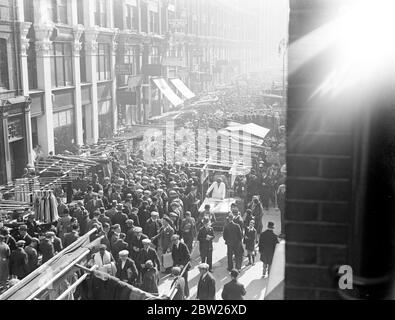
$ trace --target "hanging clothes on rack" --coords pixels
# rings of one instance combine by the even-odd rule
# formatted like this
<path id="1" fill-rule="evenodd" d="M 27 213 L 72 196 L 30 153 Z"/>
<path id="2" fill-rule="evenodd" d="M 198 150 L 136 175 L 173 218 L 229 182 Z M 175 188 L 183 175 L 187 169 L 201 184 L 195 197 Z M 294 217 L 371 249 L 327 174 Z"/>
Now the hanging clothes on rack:
<path id="1" fill-rule="evenodd" d="M 57 208 L 58 204 L 55 196 L 52 191 L 44 191 L 44 194 L 40 200 L 38 215 L 39 221 L 41 221 L 45 223 L 52 223 L 56 221 L 58 221 L 59 217 Z"/>

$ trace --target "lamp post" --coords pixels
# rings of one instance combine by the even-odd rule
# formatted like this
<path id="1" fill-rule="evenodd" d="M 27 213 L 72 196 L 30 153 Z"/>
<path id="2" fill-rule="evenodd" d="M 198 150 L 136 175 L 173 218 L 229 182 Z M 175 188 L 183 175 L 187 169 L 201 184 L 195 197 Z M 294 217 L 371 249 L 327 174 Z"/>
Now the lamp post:
<path id="1" fill-rule="evenodd" d="M 285 98 L 286 94 L 285 85 L 286 80 L 285 79 L 285 60 L 288 49 L 288 43 L 286 39 L 284 39 L 286 38 L 282 39 L 279 45 L 279 54 L 281 54 L 282 52 L 283 58 L 283 68 L 282 73 L 283 77 L 282 82 L 282 86 L 283 106 L 285 106 Z"/>

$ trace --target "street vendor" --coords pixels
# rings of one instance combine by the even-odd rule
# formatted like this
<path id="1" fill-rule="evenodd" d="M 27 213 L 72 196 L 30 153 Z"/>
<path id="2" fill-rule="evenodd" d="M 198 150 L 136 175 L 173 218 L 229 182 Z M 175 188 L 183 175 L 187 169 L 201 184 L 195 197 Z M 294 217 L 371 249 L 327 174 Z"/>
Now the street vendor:
<path id="1" fill-rule="evenodd" d="M 226 195 L 226 187 L 225 183 L 221 180 L 223 179 L 219 177 L 210 187 L 207 191 L 206 196 L 209 197 L 209 196 L 212 191 L 212 196 L 210 196 L 214 199 L 220 200 L 224 200 Z"/>

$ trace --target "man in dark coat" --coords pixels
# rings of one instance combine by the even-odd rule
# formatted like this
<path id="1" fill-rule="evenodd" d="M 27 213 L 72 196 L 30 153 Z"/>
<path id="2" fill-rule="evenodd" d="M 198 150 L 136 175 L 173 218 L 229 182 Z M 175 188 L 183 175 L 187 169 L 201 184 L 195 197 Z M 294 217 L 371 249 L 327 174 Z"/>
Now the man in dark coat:
<path id="1" fill-rule="evenodd" d="M 127 230 L 126 221 L 128 220 L 128 216 L 122 212 L 123 207 L 122 204 L 118 204 L 116 208 L 117 210 L 117 211 L 111 219 L 112 225 L 119 224 L 121 227 L 122 232 L 126 234 Z"/>
<path id="2" fill-rule="evenodd" d="M 189 263 L 190 259 L 190 253 L 188 248 L 186 244 L 181 242 L 180 239 L 179 235 L 173 235 L 172 237 L 172 241 L 173 245 L 172 248 L 172 252 L 173 266 L 176 267 L 180 267 L 181 271 L 182 271 L 185 266 Z M 185 284 L 184 293 L 186 298 L 190 297 L 189 296 L 188 275 L 188 270 L 191 268 L 188 266 L 185 271 L 183 275 L 183 277 L 185 280 Z"/>
<path id="3" fill-rule="evenodd" d="M 28 267 L 29 273 L 37 269 L 38 265 L 38 256 L 37 249 L 39 241 L 37 238 L 32 238 L 30 245 L 25 247 L 25 251 L 28 256 Z"/>
<path id="4" fill-rule="evenodd" d="M 25 242 L 24 240 L 21 240 L 17 241 L 17 249 L 11 252 L 10 259 L 10 274 L 17 277 L 20 281 L 21 280 L 28 275 L 29 271 L 28 260 L 28 256 L 24 249 Z"/>
<path id="5" fill-rule="evenodd" d="M 151 239 L 158 235 L 160 230 L 162 226 L 159 220 L 159 213 L 154 211 L 155 212 L 151 212 L 151 218 L 148 219 L 145 225 L 144 230 L 144 234 L 146 234 L 147 235 L 149 239 Z M 154 244 L 157 245 L 157 237 L 156 240 Z"/>
<path id="6" fill-rule="evenodd" d="M 198 266 L 201 275 L 198 283 L 197 294 L 197 299 L 200 300 L 215 300 L 216 298 L 215 296 L 216 292 L 215 283 L 215 279 L 211 273 L 209 271 L 209 265 L 205 263 L 203 263 Z"/>
<path id="7" fill-rule="evenodd" d="M 64 236 L 64 246 L 65 248 L 72 244 L 74 242 L 79 238 L 78 226 L 74 225 L 73 224 L 72 230 L 70 233 L 66 233 Z"/>
<path id="8" fill-rule="evenodd" d="M 45 238 L 40 242 L 39 246 L 39 250 L 42 254 L 42 264 L 46 263 L 49 260 L 55 255 L 54 247 L 51 238 L 52 238 L 50 235 L 46 234 Z"/>
<path id="9" fill-rule="evenodd" d="M 25 241 L 25 246 L 29 246 L 31 242 L 32 237 L 27 233 L 28 229 L 27 225 L 20 225 L 19 228 L 18 232 L 15 238 L 16 241 L 22 240 Z"/>
<path id="10" fill-rule="evenodd" d="M 143 273 L 146 266 L 146 262 L 150 260 L 153 264 L 153 268 L 154 266 L 159 272 L 160 268 L 160 261 L 158 257 L 157 253 L 154 248 L 151 247 L 151 240 L 147 239 L 145 239 L 142 241 L 144 248 L 140 250 L 138 257 L 138 268 L 140 268 Z"/>
<path id="11" fill-rule="evenodd" d="M 129 243 L 129 250 L 131 253 L 131 258 L 135 261 L 136 261 L 140 252 L 144 247 L 143 242 L 144 239 L 147 239 L 147 236 L 142 233 L 142 228 L 140 227 L 135 227 L 134 229 L 134 233 L 135 233 L 129 240 L 128 245 Z"/>
<path id="12" fill-rule="evenodd" d="M 236 269 L 240 271 L 241 269 L 243 253 L 244 249 L 242 243 L 243 238 L 242 233 L 240 226 L 233 221 L 234 216 L 231 213 L 228 217 L 229 222 L 224 228 L 223 237 L 227 246 L 228 269 L 229 273 L 233 268 L 233 256 L 235 256 Z"/>
<path id="13" fill-rule="evenodd" d="M 266 273 L 269 274 L 276 246 L 279 243 L 278 238 L 276 234 L 274 234 L 274 223 L 269 221 L 268 225 L 268 229 L 260 235 L 259 242 L 258 247 L 259 245 L 259 250 L 261 258 L 261 260 L 263 263 L 263 276 L 266 277 Z"/>
<path id="14" fill-rule="evenodd" d="M 132 285 L 136 284 L 135 283 L 138 278 L 138 272 L 135 264 L 133 260 L 129 258 L 128 259 L 129 253 L 127 250 L 122 250 L 124 251 L 119 252 L 119 259 L 116 264 L 116 270 L 117 268 L 116 277 L 119 279 Z"/>
<path id="15" fill-rule="evenodd" d="M 128 250 L 129 246 L 127 242 L 125 240 L 126 236 L 124 233 L 120 233 L 119 237 L 111 247 L 111 252 L 113 256 L 116 261 L 119 259 L 119 252 L 126 250 Z"/>
<path id="16" fill-rule="evenodd" d="M 222 293 L 222 299 L 225 300 L 243 300 L 243 296 L 245 296 L 246 292 L 244 285 L 240 283 L 237 279 L 239 275 L 239 272 L 235 269 L 234 268 L 231 272 L 231 276 L 232 280 L 224 286 Z"/>
<path id="17" fill-rule="evenodd" d="M 207 217 L 203 221 L 203 225 L 204 225 L 199 231 L 197 239 L 199 241 L 199 245 L 201 261 L 208 264 L 209 265 L 209 269 L 211 272 L 212 268 L 212 263 L 213 243 L 213 239 L 215 238 L 213 229 L 210 225 L 210 221 Z"/>

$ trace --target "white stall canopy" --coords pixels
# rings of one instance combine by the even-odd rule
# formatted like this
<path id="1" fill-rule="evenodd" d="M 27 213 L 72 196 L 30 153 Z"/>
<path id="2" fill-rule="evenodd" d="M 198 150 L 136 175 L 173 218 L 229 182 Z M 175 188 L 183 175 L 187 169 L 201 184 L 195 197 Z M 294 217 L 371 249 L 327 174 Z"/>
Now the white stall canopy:
<path id="1" fill-rule="evenodd" d="M 162 78 L 156 78 L 158 79 L 153 79 L 153 81 L 158 88 L 165 97 L 169 100 L 172 105 L 176 107 L 184 103 L 184 100 L 177 96 L 166 81 Z"/>
<path id="2" fill-rule="evenodd" d="M 191 99 L 195 97 L 196 96 L 183 82 L 179 79 L 171 79 L 171 81 L 173 84 L 182 95 L 187 99 Z"/>

